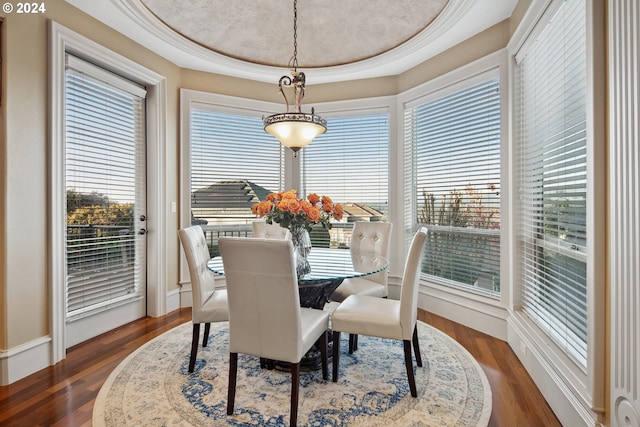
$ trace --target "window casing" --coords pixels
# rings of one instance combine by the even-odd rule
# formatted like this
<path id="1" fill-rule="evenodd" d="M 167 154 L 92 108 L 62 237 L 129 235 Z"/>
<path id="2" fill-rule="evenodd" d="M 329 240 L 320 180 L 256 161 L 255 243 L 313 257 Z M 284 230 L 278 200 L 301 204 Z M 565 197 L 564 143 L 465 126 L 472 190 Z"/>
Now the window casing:
<path id="1" fill-rule="evenodd" d="M 497 69 L 458 83 L 454 89 L 437 91 L 414 102 L 404 110 L 405 165 L 405 191 L 410 199 L 405 214 L 408 223 L 416 227 L 424 224 L 429 230 L 423 262 L 422 271 L 431 281 L 477 291 L 492 296 L 499 296 L 500 288 L 501 117 L 500 80 Z"/>
<path id="2" fill-rule="evenodd" d="M 49 123 L 48 202 L 48 236 L 47 240 L 49 280 L 49 331 L 51 338 L 51 362 L 56 363 L 66 357 L 66 349 L 80 342 L 145 315 L 160 316 L 166 313 L 167 276 L 166 261 L 168 236 L 164 233 L 150 233 L 146 236 L 146 298 L 130 304 L 118 305 L 118 316 L 112 316 L 110 311 L 101 311 L 73 322 L 66 321 L 66 243 L 65 132 L 65 95 L 66 53 L 77 55 L 94 64 L 144 86 L 146 90 L 145 107 L 146 156 L 144 160 L 147 173 L 146 188 L 146 210 L 148 217 L 147 226 L 151 231 L 162 230 L 167 226 L 165 218 L 167 187 L 164 181 L 167 176 L 165 156 L 166 148 L 165 132 L 167 120 L 166 79 L 161 75 L 90 40 L 51 20 L 48 24 L 48 106 Z"/>

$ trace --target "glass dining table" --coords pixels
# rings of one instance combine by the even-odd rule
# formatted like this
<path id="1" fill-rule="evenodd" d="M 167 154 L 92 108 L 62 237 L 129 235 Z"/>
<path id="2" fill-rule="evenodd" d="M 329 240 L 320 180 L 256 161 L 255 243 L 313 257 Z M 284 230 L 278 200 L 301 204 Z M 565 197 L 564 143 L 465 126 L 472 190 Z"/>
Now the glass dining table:
<path id="1" fill-rule="evenodd" d="M 300 296 L 300 306 L 322 309 L 335 289 L 347 278 L 361 277 L 377 273 L 389 268 L 389 261 L 382 257 L 368 257 L 352 256 L 350 249 L 337 249 L 313 247 L 307 257 L 311 268 L 310 272 L 298 278 L 298 284 Z M 218 275 L 224 275 L 224 267 L 221 255 L 208 260 L 207 267 Z"/>

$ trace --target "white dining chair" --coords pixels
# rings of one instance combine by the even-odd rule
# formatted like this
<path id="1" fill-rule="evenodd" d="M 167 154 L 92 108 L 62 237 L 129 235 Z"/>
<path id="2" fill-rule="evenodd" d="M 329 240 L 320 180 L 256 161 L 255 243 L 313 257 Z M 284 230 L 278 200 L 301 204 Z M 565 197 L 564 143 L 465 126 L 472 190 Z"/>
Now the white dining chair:
<path id="1" fill-rule="evenodd" d="M 366 263 L 377 257 L 389 258 L 392 224 L 387 222 L 355 222 L 350 240 L 350 249 L 354 266 L 357 270 L 358 264 Z M 384 298 L 388 296 L 388 268 L 380 272 L 368 276 L 345 279 L 341 285 L 333 292 L 330 298 L 333 301 L 341 302 L 351 295 L 366 295 Z"/>
<path id="2" fill-rule="evenodd" d="M 329 313 L 316 309 L 300 307 L 297 277 L 292 242 L 288 240 L 255 238 L 220 237 L 219 244 L 227 283 L 229 307 L 229 349 L 230 355 L 227 415 L 233 414 L 235 399 L 238 359 L 238 353 L 289 363 L 291 371 L 290 425 L 296 426 L 299 394 L 300 361 L 307 351 L 320 339 L 320 347 L 323 378 L 328 379 L 327 354 L 327 334 Z"/>
<path id="3" fill-rule="evenodd" d="M 390 245 L 392 229 L 392 223 L 386 222 L 370 222 L 361 221 L 355 222 L 350 240 L 350 249 L 354 268 L 358 271 L 358 265 L 370 263 L 377 257 L 382 257 L 388 259 L 390 251 Z M 349 295 L 366 295 L 384 298 L 388 297 L 388 268 L 377 273 L 363 277 L 347 278 L 337 287 L 330 297 L 330 301 L 343 302 Z M 356 334 L 350 334 L 349 339 L 349 354 L 353 353 L 357 348 L 358 339 Z"/>
<path id="4" fill-rule="evenodd" d="M 255 221 L 252 223 L 253 231 L 253 237 L 256 238 L 280 239 L 291 240 L 291 232 L 286 228 L 282 227 L 276 223 L 272 223 L 270 224 L 265 221 Z"/>
<path id="5" fill-rule="evenodd" d="M 421 261 L 427 233 L 427 229 L 423 227 L 416 232 L 413 238 L 406 261 L 403 275 L 400 300 L 395 300 L 363 295 L 352 295 L 346 298 L 334 311 L 331 318 L 333 334 L 333 367 L 332 378 L 334 383 L 338 380 L 341 332 L 399 340 L 403 340 L 405 364 L 411 395 L 417 397 L 411 350 L 413 344 L 417 365 L 422 367 L 417 330 L 417 300 Z"/>
<path id="6" fill-rule="evenodd" d="M 193 373 L 195 365 L 201 324 L 205 324 L 202 346 L 207 346 L 211 323 L 227 321 L 228 317 L 227 290 L 215 290 L 214 274 L 206 265 L 210 257 L 209 251 L 203 230 L 197 225 L 179 230 L 179 238 L 185 253 L 189 269 L 192 292 L 192 321 L 193 325 L 191 350 L 188 371 Z"/>

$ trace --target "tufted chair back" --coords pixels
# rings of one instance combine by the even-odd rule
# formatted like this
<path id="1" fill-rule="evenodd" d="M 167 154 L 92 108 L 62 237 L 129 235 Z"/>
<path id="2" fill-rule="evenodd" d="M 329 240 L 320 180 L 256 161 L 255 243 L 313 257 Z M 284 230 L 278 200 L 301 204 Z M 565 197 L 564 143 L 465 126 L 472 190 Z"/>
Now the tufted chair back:
<path id="1" fill-rule="evenodd" d="M 269 224 L 264 221 L 254 221 L 253 224 L 253 238 L 282 239 L 289 240 L 291 239 L 291 235 L 290 231 L 286 228 L 282 227 L 276 223 Z"/>
<path id="2" fill-rule="evenodd" d="M 367 266 L 376 264 L 375 260 L 381 257 L 389 259 L 392 224 L 387 222 L 355 222 L 350 241 L 350 249 L 353 266 L 356 271 L 363 271 L 368 270 Z M 363 277 L 348 278 L 343 281 L 330 296 L 330 300 L 336 302 L 342 302 L 350 295 L 369 295 L 384 298 L 388 297 L 388 268 L 377 273 Z M 353 350 L 353 340 L 356 336 L 352 336 L 350 345 Z"/>
<path id="3" fill-rule="evenodd" d="M 210 258 L 210 256 L 203 230 L 200 226 L 193 226 L 185 229 L 179 230 L 179 236 L 184 249 L 188 264 L 192 289 L 192 301 L 193 323 L 204 323 L 202 319 L 202 308 L 204 304 L 215 292 L 214 273 L 205 266 Z M 226 320 L 226 312 L 223 319 Z"/>
<path id="4" fill-rule="evenodd" d="M 387 222 L 355 222 L 350 241 L 350 249 L 354 266 L 357 270 L 357 265 L 369 263 L 376 257 L 383 257 L 388 259 L 390 250 L 390 240 L 392 229 L 392 224 Z M 388 269 L 367 277 L 367 279 L 382 284 L 386 287 L 388 282 Z"/>

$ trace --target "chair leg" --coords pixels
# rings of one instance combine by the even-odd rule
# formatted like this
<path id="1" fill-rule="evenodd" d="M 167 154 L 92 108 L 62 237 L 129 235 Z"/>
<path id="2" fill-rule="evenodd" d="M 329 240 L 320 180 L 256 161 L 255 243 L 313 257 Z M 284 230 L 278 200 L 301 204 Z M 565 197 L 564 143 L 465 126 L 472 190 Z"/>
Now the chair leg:
<path id="1" fill-rule="evenodd" d="M 203 347 L 207 347 L 210 330 L 211 323 L 205 323 L 204 334 L 203 341 L 202 343 Z"/>
<path id="2" fill-rule="evenodd" d="M 404 347 L 405 363 L 408 380 L 411 394 L 412 397 L 417 397 L 417 393 L 414 374 L 413 372 L 413 368 L 411 350 L 411 340 L 403 340 Z"/>
<path id="3" fill-rule="evenodd" d="M 227 414 L 228 416 L 233 414 L 235 398 L 236 387 L 237 367 L 238 353 L 230 353 L 229 373 L 228 388 Z"/>
<path id="4" fill-rule="evenodd" d="M 328 377 L 327 352 L 328 339 L 327 335 L 328 335 L 326 329 L 321 336 L 320 341 L 321 360 L 322 364 L 322 368 L 323 380 L 327 381 Z"/>
<path id="5" fill-rule="evenodd" d="M 299 394 L 299 384 L 300 362 L 291 365 L 291 397 L 290 420 L 290 426 L 296 427 L 297 423 L 297 417 Z"/>
<path id="6" fill-rule="evenodd" d="M 419 345 L 417 330 L 417 323 L 415 327 L 414 326 L 413 336 L 412 338 L 414 351 L 418 367 L 423 367 L 422 363 L 420 350 Z"/>
<path id="7" fill-rule="evenodd" d="M 338 377 L 339 364 L 340 342 L 340 331 L 333 331 L 333 355 L 332 366 L 333 370 L 332 375 L 332 381 L 337 383 Z"/>
<path id="8" fill-rule="evenodd" d="M 197 352 L 199 340 L 200 324 L 198 323 L 194 323 L 192 333 L 192 341 L 190 358 L 188 372 L 192 373 L 194 370 Z"/>
<path id="9" fill-rule="evenodd" d="M 358 335 L 356 334 L 349 334 L 349 354 L 353 354 L 353 352 L 357 350 L 357 343 Z"/>

